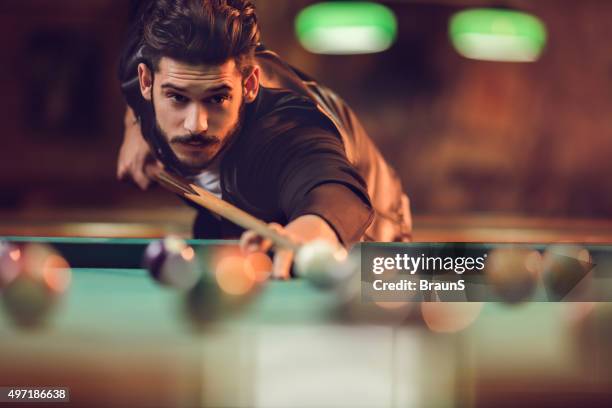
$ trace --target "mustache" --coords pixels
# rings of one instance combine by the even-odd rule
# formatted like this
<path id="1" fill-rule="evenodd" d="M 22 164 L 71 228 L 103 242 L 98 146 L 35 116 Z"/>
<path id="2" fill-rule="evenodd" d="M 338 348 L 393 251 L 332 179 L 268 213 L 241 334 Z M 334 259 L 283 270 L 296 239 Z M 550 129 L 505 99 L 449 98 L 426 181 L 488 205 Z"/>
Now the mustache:
<path id="1" fill-rule="evenodd" d="M 185 143 L 209 145 L 217 143 L 220 143 L 220 139 L 217 137 L 212 135 L 192 134 L 187 135 L 175 136 L 170 140 L 170 144 L 180 144 Z"/>

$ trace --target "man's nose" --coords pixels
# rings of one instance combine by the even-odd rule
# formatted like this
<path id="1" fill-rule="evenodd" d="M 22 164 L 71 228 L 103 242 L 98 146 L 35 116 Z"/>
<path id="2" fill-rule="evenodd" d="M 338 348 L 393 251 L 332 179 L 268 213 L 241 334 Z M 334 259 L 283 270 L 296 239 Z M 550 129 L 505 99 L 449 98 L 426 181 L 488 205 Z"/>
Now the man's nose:
<path id="1" fill-rule="evenodd" d="M 196 134 L 200 134 L 206 132 L 208 128 L 207 115 L 206 110 L 202 107 L 194 104 L 191 108 L 186 118 L 184 127 L 189 133 Z"/>

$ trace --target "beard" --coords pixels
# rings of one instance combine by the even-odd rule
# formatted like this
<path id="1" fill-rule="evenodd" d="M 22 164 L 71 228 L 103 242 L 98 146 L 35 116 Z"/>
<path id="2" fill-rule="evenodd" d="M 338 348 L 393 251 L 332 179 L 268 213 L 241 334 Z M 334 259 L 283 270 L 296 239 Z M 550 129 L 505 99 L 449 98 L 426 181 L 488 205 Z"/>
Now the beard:
<path id="1" fill-rule="evenodd" d="M 226 150 L 235 140 L 242 129 L 245 113 L 245 104 L 244 99 L 240 105 L 237 122 L 224 138 L 215 135 L 201 134 L 188 134 L 169 137 L 161 128 L 155 115 L 155 132 L 159 140 L 166 144 L 174 157 L 171 159 L 180 167 L 180 172 L 186 175 L 193 175 L 197 174 L 211 165 L 215 160 L 219 159 Z M 190 154 L 185 154 L 177 153 L 181 146 L 189 146 Z"/>

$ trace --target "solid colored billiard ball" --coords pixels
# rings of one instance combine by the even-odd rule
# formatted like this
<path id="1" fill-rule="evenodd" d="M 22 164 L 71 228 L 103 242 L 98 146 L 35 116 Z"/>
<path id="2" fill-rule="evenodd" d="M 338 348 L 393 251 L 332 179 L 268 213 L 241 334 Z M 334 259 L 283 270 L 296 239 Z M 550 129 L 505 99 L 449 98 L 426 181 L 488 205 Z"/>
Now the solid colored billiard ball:
<path id="1" fill-rule="evenodd" d="M 152 241 L 146 248 L 143 257 L 143 265 L 148 271 L 151 277 L 162 285 L 184 290 L 188 290 L 194 287 L 200 277 L 200 273 L 197 262 L 194 249 L 186 243 L 183 239 L 173 236 L 169 236 L 161 240 Z"/>
<path id="2" fill-rule="evenodd" d="M 68 290 L 71 280 L 71 270 L 66 260 L 49 246 L 38 244 L 29 244 L 16 247 L 13 257 L 17 258 L 18 272 L 3 289 L 2 296 L 2 305 L 9 318 L 18 326 L 24 328 L 34 328 L 44 325 L 55 308 L 63 294 Z"/>
<path id="3" fill-rule="evenodd" d="M 353 271 L 349 268 L 345 268 L 348 255 L 346 250 L 340 247 L 336 247 L 325 241 L 317 240 L 305 244 L 301 246 L 296 255 L 294 263 L 297 276 L 306 279 L 314 285 L 320 288 L 331 288 L 343 282 Z"/>

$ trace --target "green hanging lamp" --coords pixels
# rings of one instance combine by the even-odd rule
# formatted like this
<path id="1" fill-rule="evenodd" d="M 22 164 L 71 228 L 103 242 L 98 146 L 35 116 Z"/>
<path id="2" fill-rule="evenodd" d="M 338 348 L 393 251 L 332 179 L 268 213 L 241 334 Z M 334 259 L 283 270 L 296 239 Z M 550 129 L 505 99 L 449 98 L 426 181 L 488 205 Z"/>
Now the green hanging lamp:
<path id="1" fill-rule="evenodd" d="M 388 8 L 380 4 L 364 1 L 337 1 L 318 3 L 307 7 L 300 12 L 296 18 L 295 29 L 297 37 L 304 48 L 313 53 L 322 54 L 361 54 L 381 52 L 389 48 L 396 39 L 397 31 L 397 21 L 393 12 Z"/>
<path id="2" fill-rule="evenodd" d="M 449 25 L 449 33 L 452 44 L 458 53 L 467 58 L 479 60 L 514 62 L 531 62 L 537 60 L 545 47 L 547 39 L 546 26 L 536 17 L 527 13 L 512 10 L 488 8 L 480 8 L 461 11 L 452 16 Z"/>

